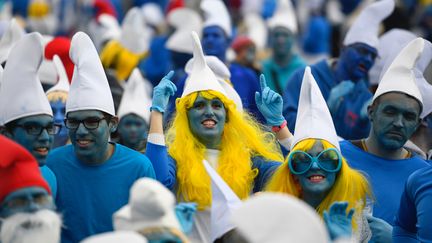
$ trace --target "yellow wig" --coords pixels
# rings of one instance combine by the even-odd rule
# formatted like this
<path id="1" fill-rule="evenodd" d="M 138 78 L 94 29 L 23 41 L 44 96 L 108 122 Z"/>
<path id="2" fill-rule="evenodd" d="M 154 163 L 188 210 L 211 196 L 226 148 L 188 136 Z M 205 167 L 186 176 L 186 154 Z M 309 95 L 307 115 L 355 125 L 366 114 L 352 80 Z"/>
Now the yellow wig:
<path id="1" fill-rule="evenodd" d="M 356 215 L 361 214 L 365 204 L 366 196 L 372 197 L 369 185 L 367 179 L 359 172 L 349 167 L 349 166 L 343 157 L 341 169 L 338 173 L 333 187 L 316 209 L 318 213 L 322 216 L 324 210 L 328 210 L 332 203 L 336 201 L 348 201 L 348 208 L 354 208 L 356 211 Z M 302 195 L 301 186 L 295 179 L 288 166 L 288 160 L 286 160 L 284 164 L 277 169 L 275 173 L 269 181 L 266 187 L 266 191 L 278 192 L 290 194 L 301 199 Z M 303 140 L 296 144 L 292 151 L 300 150 L 305 152 L 311 149 L 317 140 L 311 138 Z M 334 148 L 334 146 L 325 140 L 321 140 L 324 149 Z M 356 228 L 355 219 L 352 222 L 354 228 Z"/>
<path id="2" fill-rule="evenodd" d="M 112 40 L 106 44 L 101 53 L 100 58 L 104 68 L 111 68 L 115 70 L 116 77 L 118 81 L 123 81 L 127 79 L 133 70 L 138 64 L 141 60 L 147 56 L 148 52 L 136 54 L 130 51 L 124 47 L 116 40 Z"/>
<path id="3" fill-rule="evenodd" d="M 66 103 L 68 95 L 68 93 L 64 91 L 63 91 L 55 90 L 57 91 L 49 92 L 47 95 L 47 99 L 48 97 L 49 102 L 54 102 L 60 100 L 61 102 Z"/>
<path id="4" fill-rule="evenodd" d="M 242 199 L 247 198 L 253 187 L 253 181 L 259 172 L 252 169 L 252 162 L 251 158 L 255 156 L 261 156 L 267 160 L 282 161 L 283 159 L 278 146 L 273 135 L 263 131 L 256 121 L 250 116 L 246 112 L 242 113 L 238 112 L 234 103 L 223 95 L 215 91 L 201 91 L 199 93 L 203 97 L 207 99 L 219 98 L 223 103 L 227 113 L 227 118 L 222 135 L 219 162 L 217 170 L 219 174 L 236 194 Z M 177 164 L 177 195 L 187 201 L 197 202 L 199 209 L 203 209 L 211 205 L 211 186 L 210 179 L 202 163 L 206 148 L 191 132 L 188 121 L 187 110 L 192 107 L 198 95 L 198 91 L 176 100 L 176 106 L 177 112 L 167 134 L 168 153 L 175 159 Z"/>

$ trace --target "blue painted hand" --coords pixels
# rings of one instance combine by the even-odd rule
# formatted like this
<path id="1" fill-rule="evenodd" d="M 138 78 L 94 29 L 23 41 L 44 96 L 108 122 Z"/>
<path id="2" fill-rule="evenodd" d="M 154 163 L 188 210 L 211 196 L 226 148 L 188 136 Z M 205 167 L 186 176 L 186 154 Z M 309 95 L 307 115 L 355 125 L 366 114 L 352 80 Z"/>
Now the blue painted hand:
<path id="1" fill-rule="evenodd" d="M 162 113 L 164 112 L 167 106 L 170 96 L 173 96 L 177 90 L 177 88 L 174 83 L 169 80 L 173 77 L 174 73 L 175 72 L 171 70 L 160 82 L 153 90 L 153 96 L 151 110 L 156 110 Z"/>
<path id="2" fill-rule="evenodd" d="M 331 238 L 333 240 L 343 237 L 344 238 L 350 238 L 352 234 L 352 225 L 351 223 L 354 212 L 354 208 L 349 210 L 348 214 L 345 212 L 348 206 L 348 202 L 334 202 L 330 207 L 329 211 L 324 211 L 323 216 L 325 222 Z"/>
<path id="3" fill-rule="evenodd" d="M 344 81 L 343 81 L 334 87 L 332 89 L 328 98 L 327 99 L 327 104 L 331 113 L 335 113 L 338 109 L 343 100 L 343 97 L 351 93 L 355 86 L 355 85 L 352 81 L 348 80 Z"/>
<path id="4" fill-rule="evenodd" d="M 367 215 L 369 216 L 366 216 L 369 224 L 369 226 L 372 232 L 372 237 L 370 242 L 391 243 L 392 241 L 392 230 L 393 230 L 392 226 L 385 221 L 381 219 L 371 216 Z"/>
<path id="5" fill-rule="evenodd" d="M 183 233 L 188 234 L 192 229 L 192 227 L 194 223 L 194 216 L 196 212 L 197 208 L 197 204 L 195 203 L 180 203 L 176 205 L 175 210 L 176 215 L 179 222 L 180 223 L 183 230 Z"/>
<path id="6" fill-rule="evenodd" d="M 255 99 L 257 106 L 259 110 L 265 118 L 268 124 L 272 126 L 278 126 L 282 124 L 285 120 L 282 114 L 283 102 L 281 95 L 276 92 L 272 90 L 267 86 L 265 78 L 263 74 L 261 74 L 260 77 L 261 92 L 255 92 Z"/>

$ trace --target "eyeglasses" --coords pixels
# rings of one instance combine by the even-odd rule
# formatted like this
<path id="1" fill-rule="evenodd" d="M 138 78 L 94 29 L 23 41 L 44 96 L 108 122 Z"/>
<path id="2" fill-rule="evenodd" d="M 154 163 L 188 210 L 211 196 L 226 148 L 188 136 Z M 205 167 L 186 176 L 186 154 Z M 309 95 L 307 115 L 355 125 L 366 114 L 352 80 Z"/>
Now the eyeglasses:
<path id="1" fill-rule="evenodd" d="M 16 127 L 20 127 L 24 129 L 28 134 L 38 136 L 41 134 L 44 129 L 46 129 L 47 133 L 50 135 L 58 134 L 61 129 L 62 126 L 58 124 L 55 124 L 49 125 L 45 127 L 39 125 L 33 124 L 24 124 L 22 125 L 18 124 L 14 126 Z"/>
<path id="2" fill-rule="evenodd" d="M 69 118 L 64 119 L 65 126 L 69 129 L 77 129 L 81 123 L 85 126 L 84 127 L 90 130 L 92 130 L 97 129 L 99 125 L 102 120 L 106 120 L 108 124 L 110 118 L 104 117 L 100 118 L 90 118 L 82 120 L 71 119 Z"/>
<path id="3" fill-rule="evenodd" d="M 306 152 L 300 151 L 294 151 L 290 153 L 288 160 L 288 164 L 290 169 L 292 173 L 298 175 L 306 173 L 312 166 L 315 162 L 318 166 L 318 167 L 327 172 L 336 172 L 340 170 L 342 163 L 342 159 L 338 151 L 334 148 L 330 148 L 323 151 L 316 156 L 312 156 Z"/>
<path id="4" fill-rule="evenodd" d="M 42 207 L 53 204 L 52 203 L 52 197 L 47 194 L 38 194 L 36 195 L 32 195 L 32 197 L 18 197 L 10 200 L 4 203 L 0 208 L 11 210 L 22 210 L 30 207 L 32 203 L 36 204 Z"/>

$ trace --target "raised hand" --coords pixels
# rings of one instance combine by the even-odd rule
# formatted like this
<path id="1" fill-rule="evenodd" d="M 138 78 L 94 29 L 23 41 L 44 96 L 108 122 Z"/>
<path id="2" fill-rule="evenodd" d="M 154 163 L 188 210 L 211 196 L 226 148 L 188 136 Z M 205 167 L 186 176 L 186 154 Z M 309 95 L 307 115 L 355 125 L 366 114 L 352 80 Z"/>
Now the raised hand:
<path id="1" fill-rule="evenodd" d="M 285 120 L 282 114 L 283 104 L 283 100 L 281 96 L 276 92 L 272 90 L 267 86 L 265 78 L 263 74 L 260 75 L 260 80 L 261 92 L 255 92 L 255 100 L 258 108 L 262 114 L 265 118 L 268 124 L 272 126 L 278 126 L 282 124 Z"/>
<path id="2" fill-rule="evenodd" d="M 167 107 L 170 96 L 173 96 L 177 90 L 177 88 L 174 83 L 169 80 L 174 76 L 174 71 L 170 71 L 160 82 L 153 90 L 153 94 L 151 110 L 155 110 L 160 112 L 163 113 Z"/>
<path id="3" fill-rule="evenodd" d="M 372 235 L 371 242 L 376 242 L 385 243 L 389 242 L 390 243 L 392 242 L 392 233 L 393 227 L 385 221 L 379 218 L 377 218 L 370 215 L 366 216 L 369 226 L 372 232 Z"/>
<path id="4" fill-rule="evenodd" d="M 337 111 L 340 105 L 343 100 L 343 97 L 351 93 L 352 90 L 354 89 L 355 85 L 352 81 L 347 80 L 341 82 L 337 85 L 332 88 L 330 92 L 329 96 L 327 99 L 327 104 L 331 112 L 334 113 Z"/>
<path id="5" fill-rule="evenodd" d="M 175 206 L 175 211 L 177 218 L 181 225 L 184 233 L 189 233 L 192 229 L 192 227 L 194 223 L 194 218 L 197 208 L 197 204 L 195 203 L 180 203 Z"/>
<path id="6" fill-rule="evenodd" d="M 323 216 L 325 222 L 330 235 L 331 239 L 334 240 L 341 237 L 350 238 L 352 234 L 352 225 L 351 223 L 354 212 L 354 209 L 351 209 L 347 215 L 346 210 L 349 204 L 346 202 L 334 202 L 330 207 L 329 211 L 324 211 Z"/>

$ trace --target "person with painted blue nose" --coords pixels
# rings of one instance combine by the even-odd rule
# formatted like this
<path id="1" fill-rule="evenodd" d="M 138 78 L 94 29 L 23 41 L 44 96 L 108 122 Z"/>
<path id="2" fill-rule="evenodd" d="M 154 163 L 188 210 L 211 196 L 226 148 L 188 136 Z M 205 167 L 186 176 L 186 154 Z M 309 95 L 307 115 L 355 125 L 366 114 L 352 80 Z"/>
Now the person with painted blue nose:
<path id="1" fill-rule="evenodd" d="M 32 33 L 24 36 L 19 40 L 11 50 L 8 61 L 8 64 L 4 71 L 1 84 L 0 93 L 0 124 L 3 125 L 2 134 L 18 143 L 27 149 L 37 160 L 39 164 L 41 172 L 49 184 L 54 198 L 56 197 L 57 187 L 57 181 L 55 175 L 45 164 L 53 143 L 54 135 L 58 134 L 61 128 L 59 124 L 54 124 L 52 111 L 49 103 L 38 77 L 38 70 L 43 57 L 42 36 L 36 33 Z"/>
<path id="2" fill-rule="evenodd" d="M 374 63 L 375 58 L 378 54 L 377 50 L 378 42 L 378 28 L 381 21 L 391 14 L 394 8 L 394 0 L 384 0 L 375 2 L 365 8 L 357 18 L 349 30 L 344 40 L 344 46 L 338 59 L 325 59 L 311 66 L 312 73 L 316 80 L 323 96 L 326 100 L 334 121 L 334 123 L 338 136 L 347 139 L 358 139 L 367 137 L 370 127 L 370 123 L 367 117 L 366 109 L 372 97 L 372 93 L 368 90 L 368 72 Z M 287 85 L 283 94 L 284 104 L 283 114 L 288 123 L 290 131 L 294 131 L 295 127 L 300 88 L 304 69 L 298 69 L 287 83 Z"/>
<path id="3" fill-rule="evenodd" d="M 0 187 L 0 242 L 5 243 L 24 243 L 28 242 L 39 243 L 60 243 L 61 218 L 55 211 L 55 206 L 48 183 L 45 181 L 40 172 L 37 160 L 22 146 L 0 134 L 0 176 L 1 180 Z"/>
<path id="4" fill-rule="evenodd" d="M 116 130 L 119 121 L 114 110 L 114 104 L 107 79 L 97 52 L 90 38 L 84 32 L 78 32 L 73 37 L 71 43 L 70 56 L 75 66 L 75 70 L 66 105 L 66 117 L 64 121 L 65 125 L 69 130 L 70 145 L 60 147 L 51 152 L 47 159 L 47 164 L 58 177 L 58 196 L 56 200 L 56 204 L 64 219 L 64 227 L 62 231 L 62 243 L 78 242 L 91 235 L 113 230 L 112 219 L 112 214 L 127 203 L 129 198 L 129 190 L 133 183 L 140 178 L 145 177 L 155 178 L 155 174 L 152 164 L 145 155 L 121 145 L 110 142 L 110 134 Z"/>
<path id="5" fill-rule="evenodd" d="M 368 137 L 364 139 L 341 142 L 342 153 L 348 160 L 351 166 L 366 173 L 370 181 L 376 201 L 372 206 L 373 210 L 372 215 L 368 219 L 373 234 L 372 238 L 373 242 L 391 242 L 392 230 L 394 223 L 394 218 L 397 212 L 404 185 L 410 174 L 419 169 L 430 166 L 427 162 L 404 146 L 407 141 L 417 129 L 421 121 L 420 115 L 424 107 L 423 99 L 417 84 L 419 78 L 423 78 L 422 73 L 432 58 L 432 44 L 420 37 L 407 44 L 392 62 L 382 77 L 371 104 L 367 109 L 368 117 L 371 123 L 371 129 Z"/>

